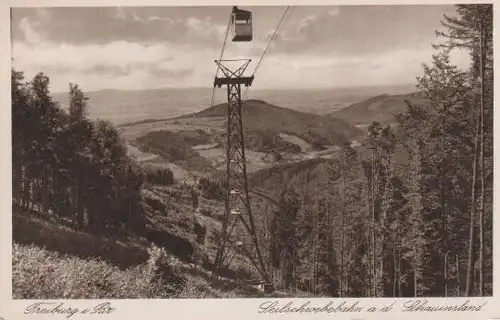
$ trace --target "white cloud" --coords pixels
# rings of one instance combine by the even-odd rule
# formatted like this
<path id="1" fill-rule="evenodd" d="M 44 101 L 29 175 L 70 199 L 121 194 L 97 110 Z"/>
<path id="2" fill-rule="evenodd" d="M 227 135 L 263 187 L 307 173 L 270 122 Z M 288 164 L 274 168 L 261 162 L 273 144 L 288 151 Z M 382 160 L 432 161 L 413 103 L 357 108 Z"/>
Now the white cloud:
<path id="1" fill-rule="evenodd" d="M 219 57 L 220 49 L 214 49 L 196 44 L 190 45 L 179 43 L 158 42 L 154 44 L 146 44 L 123 41 L 115 41 L 102 45 L 94 44 L 80 45 L 64 43 L 55 43 L 47 40 L 38 32 L 29 19 L 25 17 L 19 22 L 25 41 L 21 42 L 15 40 L 12 46 L 14 65 L 17 69 L 24 71 L 27 77 L 33 77 L 37 72 L 44 71 L 51 79 L 53 91 L 66 91 L 68 81 L 77 83 L 87 90 L 95 90 L 105 88 L 120 88 L 124 89 L 147 88 L 166 86 L 209 86 L 216 68 L 213 60 Z M 159 18 L 169 23 L 184 24 L 188 29 L 187 37 L 194 38 L 201 38 L 215 36 L 222 40 L 226 30 L 211 22 L 211 18 L 201 19 L 192 18 L 172 20 Z M 122 18 L 126 18 L 127 12 L 119 7 L 115 13 Z M 141 18 L 134 14 L 131 18 L 136 20 Z M 163 79 L 157 76 L 163 74 Z"/>
<path id="2" fill-rule="evenodd" d="M 312 25 L 313 25 L 316 20 L 318 20 L 319 16 L 315 14 L 310 14 L 301 19 L 298 23 L 296 29 L 299 34 L 303 32 Z"/>
<path id="3" fill-rule="evenodd" d="M 81 45 L 48 43 L 37 31 L 26 17 L 19 22 L 27 42 L 14 42 L 13 47 L 14 64 L 16 68 L 25 72 L 28 78 L 40 71 L 47 73 L 51 80 L 53 91 L 67 91 L 68 82 L 78 83 L 85 90 L 95 90 L 107 88 L 128 89 L 141 89 L 168 86 L 211 86 L 216 68 L 214 60 L 219 58 L 221 48 L 212 48 L 193 45 L 166 43 L 159 43 L 151 45 L 122 41 L 116 41 L 101 45 Z M 422 75 L 422 64 L 431 62 L 433 51 L 430 47 L 418 46 L 407 50 L 397 49 L 391 50 L 383 54 L 361 55 L 338 55 L 318 52 L 289 54 L 281 52 L 273 53 L 272 46 L 256 76 L 255 87 L 264 88 L 303 88 L 392 84 L 414 82 L 415 77 Z M 268 40 L 264 39 L 257 39 L 250 43 L 236 43 L 228 42 L 224 55 L 224 59 L 252 58 L 252 62 L 247 71 L 253 71 Z M 225 28 L 212 23 L 210 18 L 203 19 L 189 18 L 182 21 L 188 26 L 190 33 L 206 36 L 216 34 L 223 39 Z M 466 69 L 469 64 L 469 55 L 463 51 L 453 51 L 451 61 Z M 311 15 L 301 20 L 304 27 L 318 16 Z"/>
<path id="4" fill-rule="evenodd" d="M 120 20 L 126 20 L 130 19 L 134 21 L 143 22 L 144 22 L 148 19 L 143 19 L 138 16 L 133 10 L 128 10 L 127 8 L 121 7 L 116 7 L 114 18 L 116 18 Z"/>
<path id="5" fill-rule="evenodd" d="M 332 17 L 334 16 L 338 16 L 340 13 L 340 9 L 337 7 L 333 7 L 332 9 L 328 11 L 328 15 Z"/>
<path id="6" fill-rule="evenodd" d="M 14 64 L 16 68 L 25 72 L 27 76 L 31 77 L 39 71 L 43 71 L 51 78 L 53 91 L 66 90 L 68 81 L 72 81 L 79 84 L 86 90 L 93 90 L 105 88 L 118 88 L 127 89 L 183 85 L 190 85 L 201 86 L 211 82 L 211 78 L 206 76 L 207 72 L 213 73 L 216 69 L 212 59 L 218 54 L 213 49 L 202 49 L 185 46 L 174 46 L 166 44 L 148 45 L 119 41 L 103 45 L 92 45 L 78 46 L 65 44 L 61 45 L 47 44 L 34 45 L 21 43 L 14 43 L 13 48 Z M 161 79 L 151 76 L 147 70 L 152 67 L 161 70 L 179 74 L 188 69 L 195 69 L 194 73 L 186 79 L 180 79 L 176 77 Z M 113 75 L 108 75 L 97 72 L 93 68 L 115 69 L 129 71 Z"/>
<path id="7" fill-rule="evenodd" d="M 116 7 L 115 18 L 122 20 L 126 19 L 127 17 L 127 15 L 125 9 L 122 7 Z"/>
<path id="8" fill-rule="evenodd" d="M 184 20 L 180 18 L 174 19 L 173 19 L 169 17 L 149 16 L 147 16 L 149 17 L 143 19 L 142 21 L 152 22 L 155 21 L 162 21 L 168 24 L 169 25 L 177 24 L 181 24 L 184 23 Z"/>
<path id="9" fill-rule="evenodd" d="M 265 66 L 260 69 L 255 81 L 255 87 L 263 87 L 267 84 L 271 84 L 276 87 L 289 88 L 316 88 L 321 87 L 387 85 L 415 83 L 417 76 L 423 75 L 422 63 L 431 63 L 434 50 L 430 49 L 406 50 L 401 49 L 389 51 L 383 54 L 356 56 L 314 55 L 274 56 L 266 59 Z M 469 63 L 467 52 L 456 52 L 452 57 L 452 62 L 463 68 L 467 68 Z"/>
<path id="10" fill-rule="evenodd" d="M 21 19 L 20 23 L 20 27 L 24 35 L 25 40 L 29 43 L 32 44 L 36 44 L 40 43 L 42 39 L 41 35 L 37 32 L 33 26 L 32 26 L 28 17 L 25 17 Z"/>
<path id="11" fill-rule="evenodd" d="M 50 12 L 50 8 L 49 8 L 40 7 L 35 9 L 37 18 L 42 21 L 50 21 L 50 20 L 52 17 Z"/>
<path id="12" fill-rule="evenodd" d="M 213 59 L 219 59 L 219 49 L 202 49 L 188 46 L 161 44 L 151 46 L 121 41 L 102 45 L 75 46 L 71 45 L 25 44 L 16 43 L 13 47 L 15 67 L 26 72 L 27 76 L 31 77 L 39 71 L 45 71 L 51 79 L 53 91 L 66 91 L 69 80 L 80 84 L 84 90 L 94 90 L 106 88 L 133 89 L 141 89 L 168 86 L 211 86 L 216 67 Z M 394 50 L 383 54 L 359 56 L 351 56 L 316 54 L 269 54 L 264 60 L 256 75 L 255 87 L 264 88 L 304 88 L 409 83 L 422 74 L 422 64 L 431 62 L 433 49 L 422 49 L 420 50 Z M 240 44 L 233 46 L 232 42 L 224 56 L 226 58 L 254 58 L 247 72 L 253 72 L 260 55 L 248 55 L 252 48 L 250 44 Z M 468 67 L 469 56 L 464 52 L 455 52 L 451 60 L 464 68 Z M 127 72 L 102 74 L 92 69 L 100 66 L 109 69 L 126 70 Z M 150 68 L 154 68 L 159 71 L 153 75 Z M 158 76 L 163 71 L 165 76 Z"/>
<path id="13" fill-rule="evenodd" d="M 207 17 L 203 19 L 199 19 L 194 17 L 190 17 L 183 21 L 188 29 L 188 34 L 187 32 L 186 37 L 190 37 L 194 39 L 200 38 L 200 37 L 209 39 L 210 38 L 215 41 L 219 40 L 222 41 L 225 35 L 226 27 L 213 22 L 211 17 Z"/>

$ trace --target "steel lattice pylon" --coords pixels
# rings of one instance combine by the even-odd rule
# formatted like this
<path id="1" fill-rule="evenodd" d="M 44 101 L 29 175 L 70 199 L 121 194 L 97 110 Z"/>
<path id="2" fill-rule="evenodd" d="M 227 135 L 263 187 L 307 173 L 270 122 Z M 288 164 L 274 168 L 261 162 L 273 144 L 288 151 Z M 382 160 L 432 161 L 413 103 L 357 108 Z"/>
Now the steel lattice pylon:
<path id="1" fill-rule="evenodd" d="M 242 85 L 249 87 L 253 81 L 253 76 L 243 78 L 243 74 L 251 60 L 215 60 L 224 77 L 215 77 L 214 86 L 220 87 L 226 84 L 228 101 L 227 118 L 226 175 L 225 210 L 225 216 L 221 230 L 219 247 L 215 259 L 215 274 L 224 266 L 228 267 L 235 255 L 239 254 L 247 258 L 258 271 L 265 281 L 269 281 L 259 244 L 249 198 L 246 170 L 246 164 L 243 129 L 241 90 Z M 239 62 L 240 66 L 233 72 L 223 62 Z"/>

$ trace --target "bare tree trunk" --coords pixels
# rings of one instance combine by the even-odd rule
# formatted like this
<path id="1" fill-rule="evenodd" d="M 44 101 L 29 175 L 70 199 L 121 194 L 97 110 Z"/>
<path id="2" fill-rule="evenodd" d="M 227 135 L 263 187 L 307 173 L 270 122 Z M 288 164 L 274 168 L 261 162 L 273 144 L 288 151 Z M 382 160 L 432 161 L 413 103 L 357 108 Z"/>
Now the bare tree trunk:
<path id="1" fill-rule="evenodd" d="M 344 277 L 344 231 L 345 207 L 346 177 L 345 156 L 343 156 L 342 173 L 343 177 L 342 178 L 342 188 L 341 197 L 342 201 L 341 214 L 341 220 L 340 235 L 341 239 L 340 243 L 341 249 L 340 248 L 341 253 L 340 270 L 340 297 L 343 297 Z"/>
<path id="2" fill-rule="evenodd" d="M 480 65 L 479 69 L 480 75 L 480 120 L 481 124 L 480 133 L 480 146 L 481 144 L 480 153 L 480 161 L 481 183 L 481 197 L 479 203 L 479 295 L 484 297 L 484 195 L 485 189 L 484 166 L 484 97 L 484 29 L 482 20 L 478 15 L 479 21 L 479 34 L 480 38 L 479 45 L 479 51 Z"/>
<path id="3" fill-rule="evenodd" d="M 52 194 L 51 204 L 55 215 L 60 217 L 60 207 L 61 205 L 59 201 L 55 200 L 58 199 L 59 191 L 59 183 L 58 172 L 55 168 L 52 173 L 53 173 L 53 177 Z"/>
<path id="4" fill-rule="evenodd" d="M 317 224 L 316 211 L 314 208 L 313 213 L 313 220 L 312 249 L 312 284 L 313 294 L 316 294 L 316 232 Z"/>
<path id="5" fill-rule="evenodd" d="M 327 210 L 326 214 L 328 230 L 327 231 L 327 236 L 328 256 L 328 263 L 330 263 L 330 255 L 332 255 L 333 241 L 333 228 L 331 214 L 331 204 L 329 200 L 328 199 L 326 210 Z M 332 270 L 329 271 L 332 272 Z"/>
<path id="6" fill-rule="evenodd" d="M 414 269 L 414 297 L 418 297 L 417 282 L 417 263 L 416 259 L 417 255 L 416 249 L 416 245 L 414 245 L 414 257 L 415 262 Z"/>
<path id="7" fill-rule="evenodd" d="M 296 293 L 297 289 L 297 280 L 296 263 L 296 250 L 294 245 L 293 252 L 293 292 Z"/>
<path id="8" fill-rule="evenodd" d="M 478 120 L 476 129 L 474 146 L 473 167 L 472 185 L 471 206 L 470 220 L 469 241 L 468 255 L 467 274 L 466 283 L 465 296 L 470 297 L 473 293 L 474 274 L 475 254 L 475 239 L 476 235 L 475 233 L 476 215 L 475 211 L 476 203 L 476 191 L 477 169 L 478 156 L 477 155 L 478 151 L 479 139 L 480 124 L 479 117 L 479 108 L 478 110 L 476 119 Z"/>
<path id="9" fill-rule="evenodd" d="M 398 256 L 398 297 L 401 297 L 402 292 L 401 291 L 401 284 L 402 280 L 401 269 L 401 248 L 399 245 Z"/>
<path id="10" fill-rule="evenodd" d="M 375 255 L 376 251 L 375 230 L 376 229 L 375 208 L 375 188 L 376 184 L 375 173 L 375 157 L 372 152 L 372 179 L 370 189 L 371 187 L 371 204 L 372 226 L 372 265 L 372 283 L 373 297 L 377 296 L 377 284 L 376 263 Z"/>
<path id="11" fill-rule="evenodd" d="M 459 260 L 459 256 L 460 255 L 456 254 L 456 282 L 457 280 L 456 289 L 456 296 L 459 297 L 460 295 L 460 277 Z"/>
<path id="12" fill-rule="evenodd" d="M 444 259 L 444 285 L 445 297 L 448 297 L 448 275 L 447 271 L 448 267 L 448 256 L 449 252 L 446 252 Z"/>
<path id="13" fill-rule="evenodd" d="M 73 222 L 73 226 L 75 230 L 79 230 L 79 206 L 80 208 L 79 194 L 80 190 L 79 189 L 79 177 L 76 169 L 75 171 L 74 171 L 76 175 L 73 181 L 72 192 L 72 198 L 73 202 L 72 204 Z"/>
<path id="14" fill-rule="evenodd" d="M 445 171 L 446 169 L 441 167 L 440 169 L 441 183 L 440 190 L 441 196 L 442 220 L 443 242 L 443 250 L 445 250 L 444 261 L 444 271 L 443 269 L 444 285 L 445 297 L 449 296 L 448 295 L 448 256 L 449 252 L 448 237 L 448 232 L 446 204 L 446 188 Z M 444 152 L 443 143 L 443 139 L 441 139 L 441 148 Z"/>
<path id="15" fill-rule="evenodd" d="M 384 268 L 384 253 L 385 249 L 384 246 L 385 238 L 383 235 L 381 236 L 382 240 L 380 244 L 380 251 L 379 278 L 381 282 L 380 285 L 382 286 L 381 290 L 378 290 L 378 292 L 379 296 L 383 296 L 385 295 L 385 291 Z M 379 283 L 378 285 L 377 283 L 377 289 L 378 287 Z"/>
<path id="16" fill-rule="evenodd" d="M 28 182 L 28 197 L 27 208 L 30 212 L 33 207 L 33 196 L 32 198 L 33 192 L 33 179 L 29 179 Z"/>
<path id="17" fill-rule="evenodd" d="M 397 282 L 398 276 L 397 265 L 396 246 L 396 241 L 395 232 L 393 229 L 393 289 L 392 296 L 394 297 L 396 296 Z"/>

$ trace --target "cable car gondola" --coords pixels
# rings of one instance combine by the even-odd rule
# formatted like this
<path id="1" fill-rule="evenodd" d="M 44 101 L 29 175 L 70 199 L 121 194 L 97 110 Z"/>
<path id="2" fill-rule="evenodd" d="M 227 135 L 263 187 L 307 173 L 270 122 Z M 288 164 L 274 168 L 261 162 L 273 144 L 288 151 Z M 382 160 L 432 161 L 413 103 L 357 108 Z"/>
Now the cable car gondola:
<path id="1" fill-rule="evenodd" d="M 252 13 L 249 11 L 239 9 L 234 5 L 231 19 L 233 39 L 232 37 L 232 42 L 247 42 L 252 41 L 253 37 L 252 26 Z"/>

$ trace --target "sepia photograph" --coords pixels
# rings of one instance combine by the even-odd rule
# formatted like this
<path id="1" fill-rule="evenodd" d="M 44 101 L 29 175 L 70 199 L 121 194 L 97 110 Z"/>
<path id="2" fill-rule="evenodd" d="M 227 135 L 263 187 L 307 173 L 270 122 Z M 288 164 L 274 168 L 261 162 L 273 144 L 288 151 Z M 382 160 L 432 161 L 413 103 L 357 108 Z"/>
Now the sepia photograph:
<path id="1" fill-rule="evenodd" d="M 279 298 L 400 298 L 493 297 L 493 4 L 442 5 L 204 6 L 10 7 L 11 49 L 12 299 L 128 299 Z"/>

